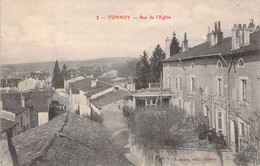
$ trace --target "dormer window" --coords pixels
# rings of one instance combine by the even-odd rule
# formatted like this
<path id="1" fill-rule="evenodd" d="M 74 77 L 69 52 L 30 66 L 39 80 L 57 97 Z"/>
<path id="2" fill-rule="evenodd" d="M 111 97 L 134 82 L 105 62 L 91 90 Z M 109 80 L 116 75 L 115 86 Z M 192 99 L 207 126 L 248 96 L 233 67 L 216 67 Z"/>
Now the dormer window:
<path id="1" fill-rule="evenodd" d="M 222 68 L 222 62 L 219 60 L 218 59 L 216 66 L 217 69 Z"/>
<path id="2" fill-rule="evenodd" d="M 238 61 L 238 67 L 244 67 L 244 61 L 241 57 Z"/>

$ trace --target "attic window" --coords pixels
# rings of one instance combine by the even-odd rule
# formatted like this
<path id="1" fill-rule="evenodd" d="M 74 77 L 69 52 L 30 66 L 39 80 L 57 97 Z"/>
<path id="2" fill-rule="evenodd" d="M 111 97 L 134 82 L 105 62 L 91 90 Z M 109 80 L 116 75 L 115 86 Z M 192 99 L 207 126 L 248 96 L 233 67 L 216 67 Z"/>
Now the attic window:
<path id="1" fill-rule="evenodd" d="M 238 67 L 244 67 L 244 61 L 241 57 L 238 61 Z"/>
<path id="2" fill-rule="evenodd" d="M 222 68 L 222 64 L 220 60 L 218 60 L 217 63 L 216 68 Z"/>

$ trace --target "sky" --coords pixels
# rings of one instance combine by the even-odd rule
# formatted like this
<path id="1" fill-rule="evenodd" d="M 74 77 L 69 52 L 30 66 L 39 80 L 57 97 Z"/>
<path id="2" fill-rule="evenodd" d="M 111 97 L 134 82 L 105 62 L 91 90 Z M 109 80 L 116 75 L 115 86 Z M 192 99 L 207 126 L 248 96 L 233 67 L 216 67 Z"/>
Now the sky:
<path id="1" fill-rule="evenodd" d="M 150 57 L 154 49 L 158 43 L 165 51 L 165 40 L 168 35 L 171 39 L 174 30 L 181 44 L 182 39 L 185 31 L 187 35 L 189 42 L 189 47 L 193 47 L 205 41 L 205 37 L 209 27 L 213 30 L 214 22 L 221 21 L 221 26 L 225 38 L 231 35 L 231 29 L 235 23 L 248 24 L 250 19 L 254 19 L 255 24 L 260 24 L 260 0 L 170 0 L 127 0 L 43 0 L 1 0 L 1 64 L 9 64 L 35 62 L 55 61 L 57 59 L 61 61 L 70 60 L 86 60 L 99 58 L 118 57 L 134 57 L 138 58 L 145 49 Z M 130 16 L 130 19 L 109 19 L 108 15 Z M 150 16 L 155 16 L 157 15 L 165 15 L 172 18 L 163 20 L 159 19 L 149 19 Z M 143 16 L 148 16 L 148 19 L 139 19 L 141 14 Z M 137 20 L 132 18 L 137 16 Z"/>

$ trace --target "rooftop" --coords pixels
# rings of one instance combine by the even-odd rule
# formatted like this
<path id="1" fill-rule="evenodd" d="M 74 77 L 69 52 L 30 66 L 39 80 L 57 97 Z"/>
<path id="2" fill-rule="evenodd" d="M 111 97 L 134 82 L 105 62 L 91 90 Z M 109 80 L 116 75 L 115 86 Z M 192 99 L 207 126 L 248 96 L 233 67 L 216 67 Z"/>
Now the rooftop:
<path id="1" fill-rule="evenodd" d="M 32 74 L 31 72 L 30 77 L 37 79 L 35 78 L 38 78 L 38 80 L 44 80 L 51 75 L 49 74 L 51 73 L 49 73 L 35 72 L 33 73 Z"/>
<path id="2" fill-rule="evenodd" d="M 2 133 L 15 126 L 17 123 L 16 123 L 12 121 L 1 118 L 0 119 L 0 132 L 2 132 Z"/>
<path id="3" fill-rule="evenodd" d="M 37 110 L 39 112 L 48 112 L 49 110 L 49 98 L 51 97 L 50 95 L 50 91 L 46 91 L 48 90 L 44 91 L 31 91 L 24 93 L 25 99 L 25 106 L 28 107 L 32 107 L 33 105 L 33 108 Z"/>
<path id="4" fill-rule="evenodd" d="M 4 109 L 4 111 L 10 112 L 16 114 L 17 115 L 23 112 L 29 108 L 24 107 L 20 107 L 22 106 L 12 109 Z"/>
<path id="5" fill-rule="evenodd" d="M 12 78 L 14 79 L 1 79 L 1 84 L 0 82 L 1 86 L 2 87 L 4 88 L 5 87 L 18 87 L 18 82 L 22 80 L 20 79 L 16 78 L 18 79 Z"/>
<path id="6" fill-rule="evenodd" d="M 163 89 L 162 88 L 161 93 L 159 88 L 152 88 L 150 89 L 146 89 L 140 90 L 133 94 L 133 97 L 146 97 L 150 96 L 153 97 L 160 96 L 160 92 L 161 94 L 162 92 L 162 96 L 166 97 L 169 96 L 173 96 L 173 92 L 169 89 Z"/>
<path id="7" fill-rule="evenodd" d="M 250 34 L 250 44 L 246 46 L 240 47 L 241 48 L 235 50 L 231 50 L 232 46 L 232 39 L 231 37 L 227 37 L 223 39 L 223 42 L 217 45 L 213 46 L 210 47 L 210 46 L 209 42 L 205 42 L 187 50 L 187 51 L 176 54 L 173 56 L 169 58 L 162 60 L 164 62 L 177 61 L 181 60 L 185 60 L 202 57 L 215 56 L 219 54 L 219 53 L 223 55 L 234 54 L 234 53 L 251 51 L 260 50 L 260 31 Z"/>
<path id="8" fill-rule="evenodd" d="M 102 107 L 111 103 L 117 101 L 121 99 L 123 99 L 128 96 L 130 96 L 130 93 L 125 91 L 119 90 L 117 91 L 113 91 L 105 94 L 94 99 L 91 99 L 90 102 L 96 106 L 96 107 L 101 109 Z"/>
<path id="9" fill-rule="evenodd" d="M 51 121 L 42 125 L 20 134 L 12 138 L 12 141 L 17 153 L 20 166 L 31 165 L 35 166 L 40 165 L 87 165 L 117 165 L 119 166 L 130 165 L 130 163 L 118 149 L 117 147 L 112 144 L 110 136 L 102 125 L 73 113 L 66 113 L 55 118 Z M 1 141 L 2 156 L 4 163 L 12 163 L 7 143 L 6 141 Z"/>

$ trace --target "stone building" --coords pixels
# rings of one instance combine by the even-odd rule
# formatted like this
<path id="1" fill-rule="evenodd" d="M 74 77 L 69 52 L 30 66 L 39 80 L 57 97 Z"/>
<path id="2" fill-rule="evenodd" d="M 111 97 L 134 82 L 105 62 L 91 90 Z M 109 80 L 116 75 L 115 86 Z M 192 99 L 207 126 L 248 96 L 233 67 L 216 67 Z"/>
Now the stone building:
<path id="1" fill-rule="evenodd" d="M 259 100 L 260 92 L 259 82 L 260 70 L 260 30 L 259 26 L 255 26 L 252 20 L 248 26 L 239 24 L 235 24 L 231 31 L 232 36 L 224 38 L 220 22 L 215 22 L 215 29 L 207 34 L 207 41 L 194 47 L 177 54 L 162 61 L 163 65 L 163 82 L 164 88 L 169 88 L 174 92 L 173 103 L 185 111 L 187 117 L 191 117 L 195 122 L 201 118 L 206 118 L 209 122 L 209 128 L 215 128 L 217 132 L 222 132 L 226 137 L 233 151 L 239 152 L 244 147 L 248 144 L 250 127 L 252 123 L 253 112 L 260 108 Z"/>

